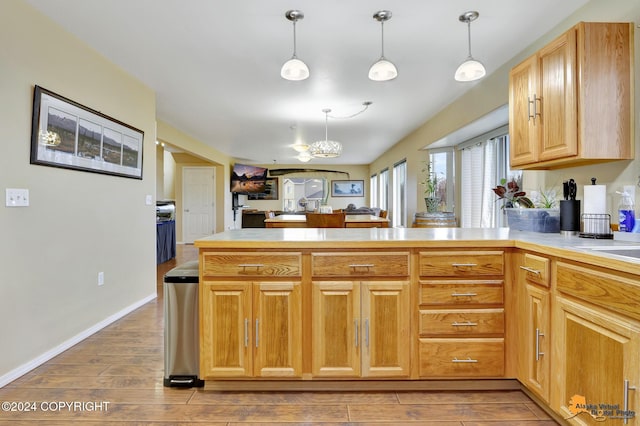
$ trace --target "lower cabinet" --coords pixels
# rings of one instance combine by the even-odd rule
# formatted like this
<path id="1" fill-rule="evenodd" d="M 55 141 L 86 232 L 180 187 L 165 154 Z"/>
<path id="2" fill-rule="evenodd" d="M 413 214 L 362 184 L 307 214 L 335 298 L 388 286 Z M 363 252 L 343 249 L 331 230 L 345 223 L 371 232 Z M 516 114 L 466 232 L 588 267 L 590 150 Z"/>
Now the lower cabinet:
<path id="1" fill-rule="evenodd" d="M 262 377 L 287 378 L 300 377 L 302 373 L 301 282 L 232 282 L 216 281 L 203 283 L 201 306 L 201 373 L 202 379 L 244 377 Z"/>
<path id="2" fill-rule="evenodd" d="M 313 376 L 330 378 L 351 377 L 408 377 L 410 373 L 410 290 L 409 281 L 314 281 L 312 295 L 313 304 L 312 323 L 313 346 L 312 365 Z"/>
<path id="3" fill-rule="evenodd" d="M 554 313 L 554 338 L 557 344 L 554 369 L 558 384 L 553 393 L 551 404 L 553 409 L 576 424 L 599 424 L 606 420 L 607 424 L 620 425 L 639 425 L 636 415 L 640 409 L 640 367 L 639 363 L 640 345 L 640 324 L 631 322 L 619 316 L 574 300 L 558 296 Z M 635 414 L 626 420 L 622 418 L 630 409 Z"/>
<path id="4" fill-rule="evenodd" d="M 548 403 L 549 398 L 551 375 L 550 369 L 551 363 L 551 309 L 550 276 L 551 259 L 529 253 L 525 253 L 517 257 L 519 266 L 516 277 L 519 305 L 517 310 L 518 314 L 515 320 L 518 324 L 518 332 L 517 336 L 519 356 L 518 377 L 522 383 L 535 393 L 544 401 Z"/>

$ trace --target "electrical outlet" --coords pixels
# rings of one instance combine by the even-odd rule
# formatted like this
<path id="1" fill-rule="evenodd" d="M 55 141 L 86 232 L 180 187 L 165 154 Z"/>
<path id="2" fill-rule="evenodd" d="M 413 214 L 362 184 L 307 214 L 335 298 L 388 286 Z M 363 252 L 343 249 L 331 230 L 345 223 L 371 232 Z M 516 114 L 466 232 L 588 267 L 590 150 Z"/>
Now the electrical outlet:
<path id="1" fill-rule="evenodd" d="M 98 286 L 100 286 L 104 285 L 104 272 L 98 272 Z"/>
<path id="2" fill-rule="evenodd" d="M 18 189 L 6 188 L 6 207 L 25 207 L 29 206 L 29 189 Z"/>

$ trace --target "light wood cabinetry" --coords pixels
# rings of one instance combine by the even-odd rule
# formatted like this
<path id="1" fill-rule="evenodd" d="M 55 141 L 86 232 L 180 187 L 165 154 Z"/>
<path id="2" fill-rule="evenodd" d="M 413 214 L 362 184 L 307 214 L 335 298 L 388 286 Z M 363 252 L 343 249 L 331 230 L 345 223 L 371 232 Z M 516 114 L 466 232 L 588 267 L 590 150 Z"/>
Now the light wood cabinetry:
<path id="1" fill-rule="evenodd" d="M 280 277 L 300 275 L 300 253 L 222 253 L 212 252 L 201 255 L 203 281 L 200 287 L 201 349 L 201 375 L 203 379 L 221 378 L 262 377 L 294 378 L 302 375 L 302 340 L 301 281 L 281 281 Z M 249 280 L 245 277 L 271 277 L 269 281 Z"/>
<path id="2" fill-rule="evenodd" d="M 633 158 L 633 25 L 629 23 L 579 23 L 511 70 L 509 78 L 509 99 L 510 153 L 511 167 L 526 169 L 541 169 L 572 166 L 577 164 Z"/>
<path id="3" fill-rule="evenodd" d="M 546 402 L 549 402 L 549 395 L 551 379 L 550 372 L 551 351 L 550 344 L 552 340 L 551 331 L 551 312 L 550 275 L 551 259 L 529 253 L 525 253 L 520 256 L 518 276 L 516 287 L 519 293 L 519 314 L 516 318 L 518 334 L 518 346 L 521 352 L 519 370 L 519 380 Z"/>
<path id="4" fill-rule="evenodd" d="M 637 300 L 640 290 L 640 280 L 637 275 L 631 275 L 612 270 L 558 261 L 556 265 L 558 295 L 554 309 L 553 326 L 554 346 L 554 370 L 558 380 L 557 386 L 552 390 L 551 407 L 566 417 L 576 414 L 576 402 L 581 401 L 596 406 L 595 412 L 580 413 L 571 421 L 577 424 L 595 424 L 607 419 L 613 424 L 639 424 L 636 416 L 625 420 L 617 417 L 625 415 L 615 410 L 631 410 L 637 413 L 640 407 L 640 326 Z M 611 412 L 599 412 L 601 404 L 616 406 Z"/>
<path id="5" fill-rule="evenodd" d="M 555 359 L 557 363 L 554 369 L 558 379 L 557 386 L 552 392 L 551 407 L 566 418 L 572 417 L 572 423 L 594 425 L 608 419 L 608 424 L 621 424 L 637 425 L 638 421 L 635 417 L 628 419 L 626 423 L 621 419 L 613 419 L 622 414 L 616 410 L 632 410 L 637 413 L 639 408 L 640 374 L 639 362 L 640 344 L 640 328 L 637 323 L 628 321 L 615 314 L 563 297 L 558 297 L 554 315 L 554 338 L 556 345 Z M 580 410 L 577 403 L 590 404 L 595 410 L 577 414 Z M 610 412 L 599 412 L 602 408 L 600 404 L 617 407 Z"/>
<path id="6" fill-rule="evenodd" d="M 312 371 L 315 377 L 408 377 L 410 373 L 410 349 L 411 345 L 410 326 L 410 282 L 406 279 L 409 275 L 409 252 L 387 253 L 348 253 L 320 252 L 312 254 L 313 300 L 312 326 L 313 344 Z"/>
<path id="7" fill-rule="evenodd" d="M 420 251 L 419 256 L 420 291 L 419 296 L 419 377 L 502 377 L 504 373 L 504 335 L 505 329 L 503 283 L 504 251 L 441 250 L 437 251 Z"/>

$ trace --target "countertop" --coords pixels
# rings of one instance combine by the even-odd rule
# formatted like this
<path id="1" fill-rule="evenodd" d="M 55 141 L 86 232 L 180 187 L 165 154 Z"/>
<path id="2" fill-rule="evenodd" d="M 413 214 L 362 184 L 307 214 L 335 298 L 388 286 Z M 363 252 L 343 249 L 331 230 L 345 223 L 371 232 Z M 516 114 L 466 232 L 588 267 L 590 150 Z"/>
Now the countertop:
<path id="1" fill-rule="evenodd" d="M 618 269 L 636 274 L 640 274 L 640 259 L 591 250 L 590 247 L 626 246 L 633 247 L 640 247 L 640 242 L 617 240 L 603 240 L 583 238 L 552 233 L 542 233 L 515 231 L 505 228 L 330 228 L 323 229 L 312 228 L 274 228 L 270 229 L 246 229 L 232 230 L 206 237 L 195 241 L 195 246 L 201 248 L 251 248 L 255 249 L 294 248 L 342 248 L 346 249 L 369 248 L 469 248 L 512 247 L 536 251 L 552 256 L 557 256 L 590 263 L 599 266 Z"/>

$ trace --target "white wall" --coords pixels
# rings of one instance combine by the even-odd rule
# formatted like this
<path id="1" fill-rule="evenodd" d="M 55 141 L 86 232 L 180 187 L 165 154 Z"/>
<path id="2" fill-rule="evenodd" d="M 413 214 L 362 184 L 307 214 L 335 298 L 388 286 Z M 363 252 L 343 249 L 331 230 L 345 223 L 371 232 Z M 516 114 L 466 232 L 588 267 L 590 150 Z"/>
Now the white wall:
<path id="1" fill-rule="evenodd" d="M 0 355 L 0 386 L 53 354 L 88 331 L 107 322 L 133 306 L 155 297 L 155 207 L 145 205 L 145 196 L 155 194 L 155 95 L 151 90 L 130 76 L 20 0 L 0 1 L 0 121 L 2 154 L 0 158 L 0 192 L 4 195 L 4 188 L 27 188 L 30 192 L 30 208 L 0 208 L 0 341 L 3 349 Z M 33 89 L 36 84 L 144 131 L 143 180 L 138 180 L 29 164 Z M 97 273 L 104 272 L 105 285 L 97 287 Z"/>

